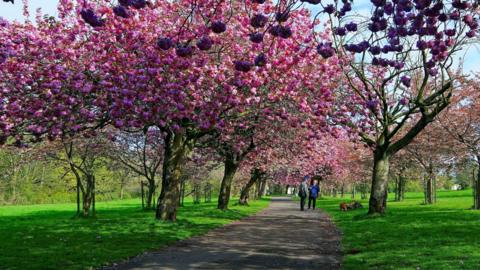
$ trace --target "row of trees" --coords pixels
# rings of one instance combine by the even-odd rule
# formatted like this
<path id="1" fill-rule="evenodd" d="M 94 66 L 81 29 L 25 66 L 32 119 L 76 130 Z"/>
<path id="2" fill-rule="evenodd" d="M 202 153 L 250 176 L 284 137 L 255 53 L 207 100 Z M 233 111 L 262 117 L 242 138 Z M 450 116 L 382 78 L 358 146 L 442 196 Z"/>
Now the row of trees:
<path id="1" fill-rule="evenodd" d="M 348 152 L 348 140 L 358 138 L 374 154 L 369 209 L 369 214 L 384 213 L 391 158 L 404 149 L 448 107 L 460 86 L 462 75 L 451 70 L 454 55 L 477 34 L 476 4 L 465 1 L 374 1 L 370 17 L 346 16 L 352 9 L 352 2 L 289 1 L 119 1 L 118 5 L 107 1 L 82 1 L 64 0 L 59 3 L 59 18 L 37 16 L 36 23 L 1 22 L 1 95 L 0 128 L 3 141 L 20 147 L 48 140 L 62 142 L 66 155 L 61 157 L 79 177 L 78 186 L 88 202 L 89 190 L 95 190 L 95 178 L 90 169 L 96 161 L 79 154 L 80 166 L 71 153 L 71 142 L 78 135 L 93 139 L 105 131 L 113 139 L 118 131 L 144 135 L 140 149 L 153 139 L 154 160 L 140 156 L 140 166 L 127 163 L 135 158 L 127 156 L 122 163 L 147 179 L 150 194 L 155 193 L 157 172 L 161 166 L 161 188 L 156 207 L 156 219 L 175 220 L 182 178 L 188 161 L 198 152 L 203 163 L 220 162 L 224 165 L 218 208 L 227 209 L 234 175 L 243 167 L 258 181 L 257 169 L 287 183 L 305 174 L 336 175 L 339 180 L 350 171 L 339 165 Z M 126 149 L 135 148 L 129 137 L 114 139 Z M 320 13 L 313 18 L 305 5 L 321 5 Z M 327 27 L 320 27 L 319 14 L 329 15 Z M 95 150 L 99 140 L 86 142 L 85 147 Z"/>

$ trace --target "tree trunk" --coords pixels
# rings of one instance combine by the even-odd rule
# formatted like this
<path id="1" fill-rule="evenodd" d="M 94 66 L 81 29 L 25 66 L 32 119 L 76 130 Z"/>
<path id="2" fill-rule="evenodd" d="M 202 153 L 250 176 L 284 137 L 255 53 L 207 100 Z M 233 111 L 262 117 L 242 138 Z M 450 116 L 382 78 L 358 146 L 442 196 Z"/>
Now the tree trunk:
<path id="1" fill-rule="evenodd" d="M 352 189 L 351 193 L 352 191 L 351 195 L 351 199 L 355 199 L 356 192 L 355 185 L 352 185 Z"/>
<path id="2" fill-rule="evenodd" d="M 433 204 L 434 202 L 434 191 L 435 193 L 434 186 L 435 176 L 433 172 L 429 172 L 427 176 L 426 175 L 425 188 L 425 204 Z"/>
<path id="3" fill-rule="evenodd" d="M 91 176 L 92 186 L 92 216 L 95 216 L 96 214 L 96 197 L 95 199 L 96 191 L 96 179 L 94 175 Z"/>
<path id="4" fill-rule="evenodd" d="M 345 196 L 345 188 L 344 184 L 342 184 L 341 189 L 341 198 L 344 198 Z"/>
<path id="5" fill-rule="evenodd" d="M 121 182 L 120 191 L 120 200 L 123 200 L 124 196 L 124 188 L 125 184 L 124 186 L 124 181 Z"/>
<path id="6" fill-rule="evenodd" d="M 152 204 L 153 196 L 155 192 L 156 187 L 155 185 L 155 181 L 153 180 L 148 179 L 148 188 L 146 201 L 146 205 L 147 209 L 151 209 L 152 208 Z"/>
<path id="7" fill-rule="evenodd" d="M 76 184 L 77 186 L 76 185 L 77 199 L 76 197 L 77 201 L 77 216 L 80 216 L 80 183 L 81 185 L 80 181 L 81 181 L 79 177 L 75 174 L 77 182 Z"/>
<path id="8" fill-rule="evenodd" d="M 184 206 L 185 189 L 185 185 L 186 183 L 185 179 L 181 179 L 180 188 L 179 204 L 179 206 Z M 193 195 L 195 192 L 195 188 L 194 186 Z M 194 198 L 194 204 L 195 202 L 195 196 Z"/>
<path id="9" fill-rule="evenodd" d="M 85 178 L 85 188 L 83 193 L 82 194 L 82 204 L 83 216 L 86 217 L 90 215 L 90 208 L 92 207 L 94 198 L 94 180 L 92 175 L 86 175 Z"/>
<path id="10" fill-rule="evenodd" d="M 181 177 L 183 164 L 187 155 L 188 155 L 191 149 L 190 145 L 193 143 L 193 140 L 188 140 L 184 129 L 175 133 L 171 132 L 165 136 L 165 147 L 163 164 L 161 192 L 157 201 L 156 214 L 156 219 L 167 221 L 176 221 L 176 216 L 180 191 Z"/>
<path id="11" fill-rule="evenodd" d="M 231 189 L 232 182 L 235 174 L 238 167 L 238 163 L 236 160 L 235 154 L 228 153 L 225 157 L 224 164 L 224 175 L 221 184 L 217 208 L 223 210 L 228 209 L 228 205 L 230 197 Z"/>
<path id="12" fill-rule="evenodd" d="M 479 210 L 480 210 L 480 156 L 478 156 L 477 159 L 478 164 L 476 180 L 474 183 L 475 183 L 474 188 L 474 209 Z M 475 174 L 474 172 L 474 176 L 475 178 Z"/>
<path id="13" fill-rule="evenodd" d="M 82 202 L 83 216 L 85 217 L 89 216 L 90 208 L 92 200 L 91 193 L 83 193 L 82 196 Z"/>
<path id="14" fill-rule="evenodd" d="M 260 170 L 256 168 L 253 170 L 252 171 L 251 176 L 249 181 L 243 188 L 241 192 L 239 203 L 241 205 L 248 205 L 248 200 L 250 192 L 251 187 L 255 184 L 260 176 Z M 287 188 L 288 190 L 288 186 L 287 184 Z"/>
<path id="15" fill-rule="evenodd" d="M 386 209 L 386 204 L 387 200 L 386 196 L 388 180 L 389 168 L 389 156 L 387 152 L 383 150 L 376 148 L 374 155 L 374 165 L 373 169 L 371 191 L 369 203 L 369 209 L 368 214 L 384 214 Z"/>
<path id="16" fill-rule="evenodd" d="M 266 189 L 267 179 L 265 177 L 261 177 L 257 180 L 259 180 L 259 187 L 257 195 L 257 199 L 260 199 L 263 198 L 261 197 L 266 195 Z"/>
<path id="17" fill-rule="evenodd" d="M 86 217 L 90 215 L 93 216 L 95 215 L 95 176 L 93 175 L 85 175 L 84 178 L 85 179 L 85 183 L 84 188 L 81 189 L 82 203 L 82 213 L 84 217 Z"/>
<path id="18" fill-rule="evenodd" d="M 141 190 L 141 195 L 142 205 L 142 209 L 145 209 L 145 196 L 144 189 L 144 185 L 143 181 L 140 182 Z"/>
<path id="19" fill-rule="evenodd" d="M 399 180 L 399 201 L 403 201 L 404 199 L 405 189 L 406 179 L 404 175 L 400 175 Z"/>
<path id="20" fill-rule="evenodd" d="M 400 176 L 398 175 L 395 179 L 395 201 L 400 201 Z"/>
<path id="21" fill-rule="evenodd" d="M 361 199 L 366 199 L 367 197 L 367 193 L 366 192 L 362 190 L 361 195 Z"/>

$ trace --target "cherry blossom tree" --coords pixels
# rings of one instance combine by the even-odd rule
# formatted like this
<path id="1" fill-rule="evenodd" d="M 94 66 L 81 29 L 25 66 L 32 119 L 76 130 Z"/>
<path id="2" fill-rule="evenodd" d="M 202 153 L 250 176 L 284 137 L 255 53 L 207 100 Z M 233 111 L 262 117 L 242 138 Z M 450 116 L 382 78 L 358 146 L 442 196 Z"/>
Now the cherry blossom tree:
<path id="1" fill-rule="evenodd" d="M 411 144 L 404 148 L 410 156 L 409 159 L 416 161 L 419 166 L 423 169 L 424 173 L 425 203 L 428 204 L 432 204 L 436 202 L 437 176 L 441 171 L 451 166 L 452 162 L 456 155 L 454 151 L 456 148 L 455 143 L 439 125 L 438 120 L 424 130 L 420 135 L 415 138 Z"/>
<path id="2" fill-rule="evenodd" d="M 298 82 L 291 72 L 296 72 L 300 69 L 309 69 L 304 73 L 313 72 L 309 63 L 305 61 L 290 66 L 288 70 L 279 71 L 273 68 L 270 82 L 262 87 L 262 92 L 265 93 L 257 103 L 242 111 L 231 110 L 225 120 L 225 127 L 215 140 L 207 139 L 213 144 L 217 151 L 224 159 L 225 172 L 220 191 L 218 208 L 225 209 L 228 205 L 228 199 L 230 195 L 230 187 L 235 173 L 246 157 L 253 160 L 263 152 L 267 152 L 274 148 L 279 148 L 287 144 L 302 140 L 311 140 L 320 135 L 321 131 L 328 132 L 327 118 L 332 117 L 333 97 L 328 90 L 334 88 L 334 83 L 335 68 L 330 68 L 328 62 L 316 64 L 326 71 L 322 75 L 308 76 L 309 80 Z M 298 88 L 294 95 L 277 98 L 272 102 L 272 92 L 283 84 L 294 85 Z M 253 173 L 251 180 L 260 180 L 261 186 L 265 186 L 265 177 L 257 177 L 258 173 Z M 312 88 L 311 85 L 323 85 L 319 89 Z M 254 167 L 252 171 L 257 171 L 259 167 Z M 314 55 L 309 59 L 315 59 Z M 317 80 L 316 84 L 313 80 Z"/>
<path id="3" fill-rule="evenodd" d="M 79 206 L 81 193 L 82 209 L 81 213 L 84 217 L 96 215 L 95 204 L 96 177 L 95 172 L 104 162 L 105 151 L 104 144 L 101 137 L 92 137 L 90 138 L 71 138 L 67 140 L 65 139 L 56 143 L 51 143 L 44 146 L 46 147 L 43 152 L 47 153 L 47 157 L 61 163 L 65 164 L 69 168 L 69 172 L 73 174 L 77 182 L 77 214 L 80 215 Z"/>
<path id="4" fill-rule="evenodd" d="M 452 94 L 458 83 L 458 74 L 450 70 L 454 63 L 454 55 L 467 45 L 471 39 L 477 35 L 478 27 L 476 12 L 478 2 L 455 0 L 447 1 L 413 0 L 392 1 L 388 0 L 372 0 L 371 13 L 367 16 L 345 16 L 352 11 L 352 1 L 341 1 L 305 1 L 314 4 L 321 5 L 321 13 L 328 15 L 331 23 L 330 27 L 334 34 L 332 43 L 322 43 L 318 44 L 319 53 L 326 56 L 331 55 L 333 49 L 337 54 L 351 56 L 351 61 L 344 63 L 344 74 L 349 86 L 360 102 L 357 106 L 363 106 L 365 113 L 351 117 L 351 126 L 355 128 L 364 142 L 372 149 L 374 160 L 372 183 L 369 206 L 369 214 L 383 214 L 386 209 L 386 193 L 390 158 L 398 151 L 406 146 L 443 110 L 449 105 Z"/>
<path id="5" fill-rule="evenodd" d="M 316 49 L 309 45 L 312 41 L 310 37 L 303 38 L 300 33 L 307 33 L 314 25 L 309 22 L 309 12 L 303 8 L 282 14 L 271 1 L 248 3 L 247 9 L 239 2 L 195 1 L 177 1 L 171 2 L 121 1 L 116 5 L 108 1 L 79 1 L 61 0 L 58 19 L 38 16 L 36 23 L 2 23 L 2 70 L 0 86 L 2 90 L 2 138 L 14 137 L 18 143 L 31 139 L 38 141 L 45 137 L 52 139 L 71 136 L 82 130 L 92 130 L 111 125 L 121 130 L 138 131 L 155 126 L 164 133 L 164 156 L 162 172 L 162 189 L 157 205 L 157 219 L 175 220 L 182 168 L 197 139 L 223 128 L 225 113 L 234 108 L 248 107 L 260 100 L 259 87 L 274 79 L 268 70 L 274 67 L 279 75 Z M 274 103 L 286 95 L 293 95 L 297 88 L 295 84 L 282 83 L 281 79 L 268 98 Z M 303 73 L 291 71 L 290 75 L 302 82 Z"/>
<path id="6" fill-rule="evenodd" d="M 440 117 L 439 121 L 441 125 L 460 145 L 463 149 L 472 159 L 476 161 L 478 168 L 480 168 L 480 94 L 478 82 L 479 82 L 479 76 L 477 73 L 474 77 L 462 80 L 461 84 L 453 99 L 455 103 Z M 480 209 L 480 169 L 477 169 L 477 176 L 474 182 L 474 209 Z"/>

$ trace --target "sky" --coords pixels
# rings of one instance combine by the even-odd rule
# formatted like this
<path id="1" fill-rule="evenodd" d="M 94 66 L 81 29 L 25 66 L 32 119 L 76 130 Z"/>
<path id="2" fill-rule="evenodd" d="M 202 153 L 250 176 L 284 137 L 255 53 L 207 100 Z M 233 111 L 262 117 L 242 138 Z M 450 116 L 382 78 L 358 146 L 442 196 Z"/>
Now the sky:
<path id="1" fill-rule="evenodd" d="M 480 46 L 471 46 L 462 52 L 457 54 L 457 63 L 460 57 L 464 59 L 464 65 L 463 67 L 465 72 L 480 72 Z M 8 20 L 17 20 L 21 21 L 24 19 L 22 14 L 23 5 L 20 0 L 16 0 L 15 4 L 7 3 L 0 3 L 0 16 Z M 44 14 L 55 15 L 57 14 L 56 7 L 58 0 L 30 0 L 29 5 L 30 15 L 33 19 L 36 13 L 36 8 L 41 8 Z M 369 0 L 355 0 L 353 7 L 354 11 L 363 14 L 368 14 L 370 11 L 371 5 Z M 308 5 L 312 10 L 312 12 L 318 12 L 317 6 Z"/>

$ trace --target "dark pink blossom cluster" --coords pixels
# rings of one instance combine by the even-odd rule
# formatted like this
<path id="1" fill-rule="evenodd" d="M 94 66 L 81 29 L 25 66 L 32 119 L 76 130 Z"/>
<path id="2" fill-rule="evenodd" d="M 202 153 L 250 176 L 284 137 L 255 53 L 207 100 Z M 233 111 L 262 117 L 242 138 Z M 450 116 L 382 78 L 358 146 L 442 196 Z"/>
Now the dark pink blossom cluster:
<path id="1" fill-rule="evenodd" d="M 365 23 L 370 33 L 362 32 L 362 36 L 367 38 L 356 43 L 346 43 L 342 45 L 347 51 L 357 54 L 370 53 L 371 64 L 378 66 L 394 68 L 400 70 L 407 67 L 399 55 L 409 53 L 413 51 L 424 51 L 428 53 L 429 61 L 428 67 L 432 75 L 436 75 L 436 66 L 447 59 L 451 51 L 460 39 L 476 37 L 478 30 L 478 16 L 474 11 L 476 4 L 471 1 L 454 0 L 450 1 L 416 0 L 371 0 L 373 7 L 369 21 Z M 330 14 L 340 22 L 334 31 L 335 35 L 341 38 L 351 33 L 358 31 L 358 23 L 350 20 L 340 19 L 351 10 L 351 1 L 343 0 L 343 5 L 338 11 L 335 5 L 325 5 L 324 12 Z M 413 48 L 411 43 L 416 44 Z"/>

